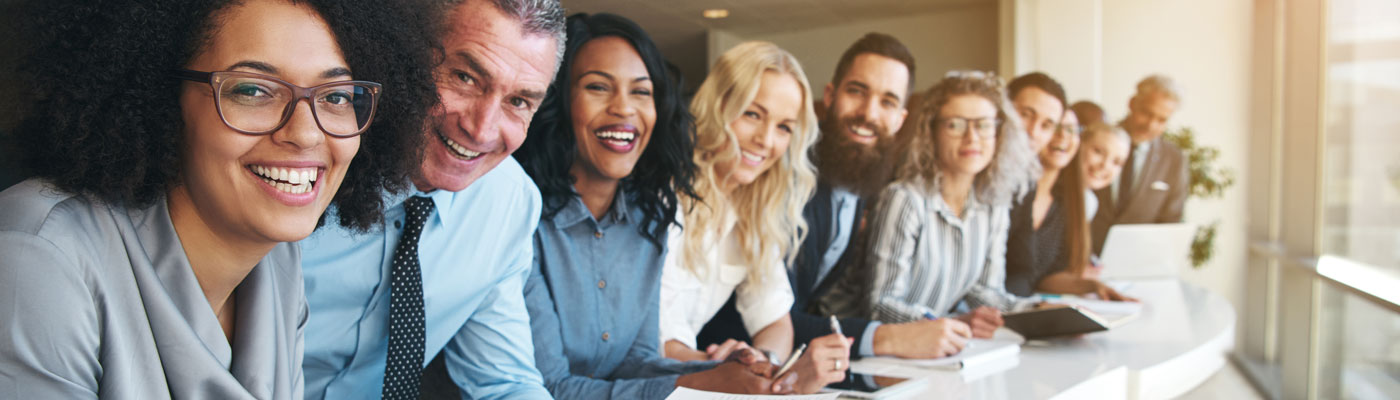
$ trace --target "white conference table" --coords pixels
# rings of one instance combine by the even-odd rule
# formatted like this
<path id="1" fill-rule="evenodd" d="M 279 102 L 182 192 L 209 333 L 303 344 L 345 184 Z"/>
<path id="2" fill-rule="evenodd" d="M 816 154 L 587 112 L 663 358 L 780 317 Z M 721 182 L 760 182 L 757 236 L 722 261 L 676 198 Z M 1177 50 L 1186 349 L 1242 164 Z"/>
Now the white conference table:
<path id="1" fill-rule="evenodd" d="M 982 371 L 965 376 L 958 371 L 928 370 L 927 386 L 902 397 L 929 399 L 1165 399 L 1177 397 L 1196 387 L 1222 367 L 1234 344 L 1236 314 L 1230 303 L 1219 295 L 1175 279 L 1159 279 L 1116 282 L 1125 294 L 1139 298 L 1145 305 L 1137 319 L 1109 331 L 1085 335 L 1078 338 L 1028 342 L 1022 346 L 1018 363 L 1000 371 Z M 856 360 L 851 367 L 856 372 L 872 367 Z"/>

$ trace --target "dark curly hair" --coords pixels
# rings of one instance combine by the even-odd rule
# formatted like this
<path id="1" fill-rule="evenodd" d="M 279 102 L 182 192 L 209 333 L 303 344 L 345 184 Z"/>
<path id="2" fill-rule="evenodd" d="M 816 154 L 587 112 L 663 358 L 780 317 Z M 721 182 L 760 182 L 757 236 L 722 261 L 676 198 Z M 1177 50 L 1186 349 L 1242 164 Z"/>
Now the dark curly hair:
<path id="1" fill-rule="evenodd" d="M 184 124 L 178 97 L 181 81 L 172 77 L 170 72 L 184 66 L 208 44 L 220 26 L 223 13 L 241 2 L 234 0 L 34 0 L 10 15 L 8 38 L 25 38 L 0 45 L 7 57 L 16 57 L 3 88 L 10 95 L 0 130 L 10 132 L 27 173 L 45 179 L 65 191 L 131 207 L 146 207 L 180 184 Z M 360 147 L 332 203 L 338 210 L 340 225 L 363 232 L 382 220 L 384 191 L 399 193 L 408 188 L 408 173 L 416 168 L 425 118 L 438 100 L 432 76 L 435 40 L 422 22 L 431 17 L 406 0 L 286 0 L 311 7 L 328 24 L 355 78 L 382 83 L 384 91 L 370 129 L 362 137 Z"/>
<path id="2" fill-rule="evenodd" d="M 665 246 L 661 239 L 670 225 L 677 223 L 678 194 L 696 197 L 691 185 L 697 169 L 692 159 L 695 141 L 694 122 L 681 96 L 678 77 L 672 77 L 665 60 L 650 37 L 635 23 L 621 16 L 601 13 L 592 15 L 576 14 L 567 18 L 567 41 L 565 55 L 548 93 L 530 127 L 525 141 L 514 155 L 538 186 L 545 201 L 544 217 L 552 216 L 577 194 L 573 189 L 574 180 L 569 171 L 577 155 L 569 104 L 571 80 L 569 74 L 571 64 L 584 44 L 595 38 L 611 36 L 627 40 L 639 54 L 654 85 L 653 97 L 657 115 L 651 138 L 630 175 L 622 180 L 620 189 L 632 204 L 640 208 L 645 215 L 638 231 L 658 247 Z"/>

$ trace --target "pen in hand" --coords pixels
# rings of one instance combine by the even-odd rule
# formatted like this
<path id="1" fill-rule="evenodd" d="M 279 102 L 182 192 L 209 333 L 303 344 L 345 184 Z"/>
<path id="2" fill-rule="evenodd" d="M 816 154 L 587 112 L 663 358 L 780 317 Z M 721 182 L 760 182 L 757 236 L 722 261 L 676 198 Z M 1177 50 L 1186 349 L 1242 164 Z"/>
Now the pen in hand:
<path id="1" fill-rule="evenodd" d="M 832 331 L 843 339 L 845 339 L 845 335 L 843 333 L 838 320 L 834 314 L 830 318 L 830 326 Z"/>
<path id="2" fill-rule="evenodd" d="M 807 349 L 807 344 L 804 343 L 799 346 L 789 357 L 786 361 L 773 376 L 774 379 L 781 377 L 790 369 L 794 366 L 796 362 Z"/>

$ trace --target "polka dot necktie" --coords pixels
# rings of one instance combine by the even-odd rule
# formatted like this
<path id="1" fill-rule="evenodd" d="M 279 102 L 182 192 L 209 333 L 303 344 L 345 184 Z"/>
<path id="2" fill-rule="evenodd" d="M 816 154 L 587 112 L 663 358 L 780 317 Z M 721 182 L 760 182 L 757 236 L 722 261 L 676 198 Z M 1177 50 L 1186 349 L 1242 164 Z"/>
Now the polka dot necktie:
<path id="1" fill-rule="evenodd" d="M 426 219 L 433 211 L 433 204 L 430 198 L 414 196 L 405 202 L 406 220 L 403 232 L 395 252 L 391 268 L 390 310 L 387 360 L 382 395 L 382 399 L 418 399 L 420 395 L 420 385 L 424 354 L 425 320 L 418 243 Z"/>

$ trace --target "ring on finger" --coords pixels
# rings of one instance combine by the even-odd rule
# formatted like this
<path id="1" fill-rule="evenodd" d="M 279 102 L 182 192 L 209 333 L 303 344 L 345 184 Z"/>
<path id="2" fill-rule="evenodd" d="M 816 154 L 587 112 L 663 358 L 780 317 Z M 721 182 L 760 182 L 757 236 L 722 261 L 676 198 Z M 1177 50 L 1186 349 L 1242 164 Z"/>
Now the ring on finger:
<path id="1" fill-rule="evenodd" d="M 840 359 L 834 359 L 834 363 L 835 362 L 833 371 L 841 371 L 843 368 L 843 361 Z"/>

